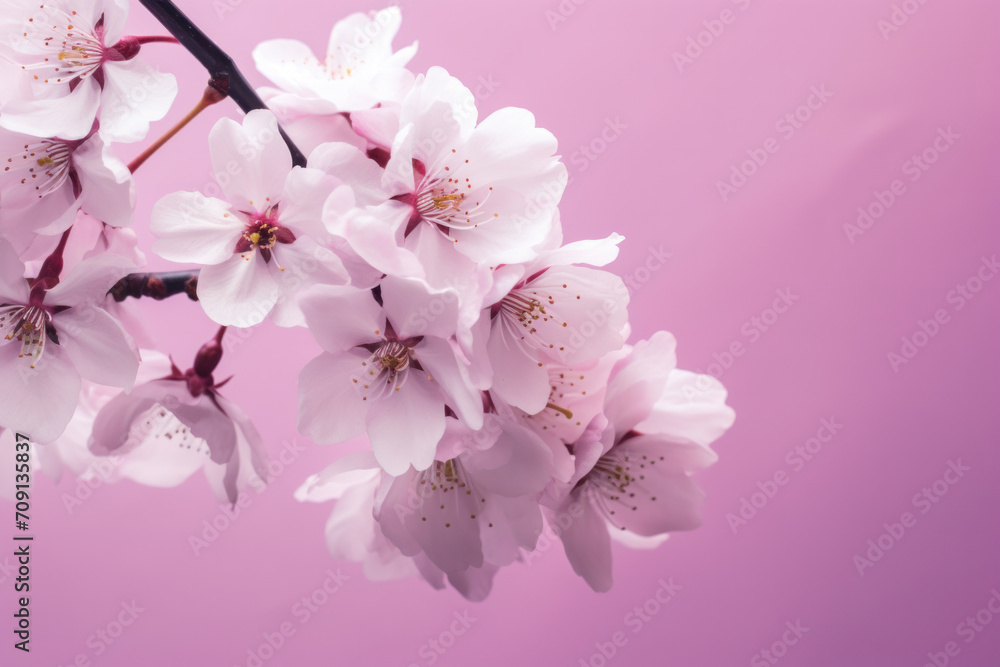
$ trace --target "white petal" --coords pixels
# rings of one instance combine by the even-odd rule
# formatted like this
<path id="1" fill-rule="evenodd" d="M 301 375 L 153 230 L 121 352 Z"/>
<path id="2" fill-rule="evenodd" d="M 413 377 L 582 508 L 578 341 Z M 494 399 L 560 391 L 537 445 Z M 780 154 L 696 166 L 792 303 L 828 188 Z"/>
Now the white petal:
<path id="1" fill-rule="evenodd" d="M 153 245 L 153 251 L 165 259 L 176 262 L 192 262 L 204 264 L 218 264 L 232 257 L 237 243 L 245 228 L 244 223 L 232 212 L 229 204 L 221 200 L 207 197 L 197 192 L 176 192 L 163 197 L 154 205 L 149 224 L 150 230 L 157 239 Z"/>
<path id="2" fill-rule="evenodd" d="M 534 415 L 544 409 L 548 401 L 550 390 L 548 374 L 543 365 L 527 353 L 502 330 L 502 326 L 495 321 L 488 345 L 489 360 L 493 368 L 493 390 L 504 402 Z"/>
<path id="3" fill-rule="evenodd" d="M 370 406 L 368 401 L 364 401 L 352 380 L 368 355 L 362 352 L 325 353 L 309 362 L 300 372 L 298 380 L 298 427 L 301 432 L 309 436 L 318 444 L 334 444 L 348 440 L 364 432 L 366 414 Z"/>
<path id="4" fill-rule="evenodd" d="M 41 359 L 32 370 L 25 359 L 18 359 L 20 345 L 0 345 L 0 423 L 12 430 L 26 434 L 35 441 L 46 443 L 55 441 L 65 429 L 76 408 L 81 386 L 80 376 L 59 350 L 49 342 Z"/>
<path id="5" fill-rule="evenodd" d="M 208 265 L 201 269 L 197 291 L 199 299 L 206 313 L 216 323 L 227 326 L 248 327 L 258 324 L 266 318 L 278 299 L 279 289 L 276 280 L 258 251 L 252 250 L 245 253 L 231 255 L 230 259 L 220 264 Z"/>
<path id="6" fill-rule="evenodd" d="M 437 445 L 445 431 L 445 419 L 444 404 L 439 389 L 412 368 L 404 386 L 384 399 L 374 401 L 369 411 L 366 423 L 375 456 L 384 470 L 391 475 L 400 475 L 412 465 L 417 470 L 424 470 L 432 464 Z"/>
<path id="7" fill-rule="evenodd" d="M 0 116 L 0 127 L 13 131 L 38 137 L 58 137 L 70 140 L 83 139 L 91 130 L 101 102 L 101 91 L 99 85 L 92 77 L 87 77 L 71 93 L 62 97 L 27 100 L 14 100 L 5 105 Z"/>
<path id="8" fill-rule="evenodd" d="M 100 109 L 101 132 L 113 142 L 133 142 L 140 141 L 148 134 L 150 122 L 162 119 L 170 109 L 178 89 L 175 77 L 171 74 L 160 72 L 139 57 L 126 61 L 107 61 L 103 67 L 105 80 Z"/>
<path id="9" fill-rule="evenodd" d="M 230 204 L 239 210 L 256 210 L 262 212 L 270 205 L 278 203 L 288 175 L 292 168 L 291 155 L 278 130 L 278 124 L 272 112 L 265 110 L 255 110 L 247 114 L 242 125 L 230 119 L 221 119 L 210 132 L 209 139 L 213 168 L 216 174 L 228 174 L 229 178 L 219 183 Z M 232 162 L 239 166 L 238 172 L 232 173 Z"/>
<path id="10" fill-rule="evenodd" d="M 132 222 L 135 203 L 135 186 L 128 168 L 115 154 L 109 144 L 105 144 L 99 135 L 95 135 L 74 151 L 73 160 L 80 182 L 82 193 L 80 204 L 84 211 L 105 223 L 117 227 L 129 226 Z"/>
<path id="11" fill-rule="evenodd" d="M 370 291 L 348 286 L 323 286 L 314 286 L 300 297 L 299 304 L 310 330 L 317 341 L 326 351 L 337 353 L 360 345 L 378 341 L 385 336 L 385 315 Z"/>
<path id="12" fill-rule="evenodd" d="M 134 342 L 118 321 L 100 307 L 88 304 L 58 313 L 53 317 L 53 324 L 59 337 L 59 341 L 67 356 L 81 376 L 90 381 L 109 386 L 121 387 L 128 391 L 132 389 L 140 363 L 139 353 Z"/>

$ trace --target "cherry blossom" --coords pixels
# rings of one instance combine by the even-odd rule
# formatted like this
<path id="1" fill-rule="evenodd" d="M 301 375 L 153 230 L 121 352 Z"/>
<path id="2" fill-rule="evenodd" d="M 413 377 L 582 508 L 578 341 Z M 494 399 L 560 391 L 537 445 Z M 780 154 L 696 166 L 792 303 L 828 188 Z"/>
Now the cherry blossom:
<path id="1" fill-rule="evenodd" d="M 173 75 L 161 73 L 137 57 L 141 44 L 139 38 L 122 36 L 129 9 L 127 0 L 53 0 L 43 3 L 20 0 L 3 0 L 0 24 L 0 53 L 20 66 L 31 87 L 32 95 L 7 101 L 0 115 L 0 127 L 27 135 L 77 140 L 87 137 L 97 119 L 109 141 L 137 142 L 147 134 L 150 122 L 163 118 L 178 91 Z"/>
<path id="2" fill-rule="evenodd" d="M 168 195 L 155 204 L 149 227 L 158 238 L 153 251 L 170 261 L 203 263 L 197 294 L 207 314 L 218 324 L 245 327 L 260 323 L 269 315 L 282 327 L 303 324 L 294 296 L 308 285 L 317 283 L 344 284 L 350 279 L 338 255 L 318 244 L 313 238 L 327 235 L 321 224 L 323 206 L 339 184 L 321 171 L 292 166 L 290 153 L 279 135 L 274 115 L 267 111 L 251 111 L 241 125 L 227 118 L 218 122 L 209 136 L 213 163 L 225 200 L 207 197 L 197 192 L 181 192 Z"/>
<path id="3" fill-rule="evenodd" d="M 355 13 L 337 23 L 331 33 L 325 58 L 317 58 L 308 46 L 296 40 L 278 39 L 262 43 L 252 52 L 258 70 L 282 90 L 262 90 L 272 109 L 283 117 L 301 114 L 331 114 L 368 109 L 400 96 L 413 83 L 413 75 L 404 67 L 416 53 L 416 43 L 393 53 L 392 42 L 399 30 L 402 19 L 399 7 L 389 7 L 370 15 Z"/>
<path id="4" fill-rule="evenodd" d="M 126 226 L 132 223 L 135 200 L 134 183 L 127 167 L 112 151 L 104 136 L 96 131 L 85 139 L 75 141 L 28 136 L 0 129 L 0 164 L 4 165 L 0 177 L 0 233 L 18 247 L 24 248 L 34 240 L 35 235 L 58 235 L 72 225 L 80 209 L 114 227 Z"/>
<path id="5" fill-rule="evenodd" d="M 451 318 L 442 316 L 426 327 L 415 315 L 415 308 L 434 292 L 422 281 L 387 278 L 379 288 L 381 303 L 369 292 L 349 287 L 317 286 L 301 297 L 300 304 L 311 332 L 325 351 L 302 370 L 299 379 L 299 428 L 322 444 L 334 444 L 367 432 L 379 463 L 391 474 L 401 474 L 411 465 L 421 471 L 432 464 L 438 440 L 444 434 L 446 405 L 476 430 L 482 426 L 483 406 L 481 395 L 471 381 L 467 364 L 452 336 L 457 323 L 457 312 L 453 305 Z M 442 302 L 456 303 L 440 295 Z"/>
<path id="6" fill-rule="evenodd" d="M 81 387 L 81 377 L 99 384 L 131 390 L 139 365 L 139 353 L 131 337 L 103 305 L 107 291 L 128 269 L 128 265 L 115 255 L 106 254 L 81 262 L 62 279 L 57 272 L 44 271 L 32 283 L 24 278 L 24 268 L 10 244 L 0 240 L 0 418 L 0 423 L 23 433 L 40 442 L 51 442 L 62 433 L 74 413 Z"/>
<path id="7" fill-rule="evenodd" d="M 120 457 L 119 474 L 149 486 L 169 487 L 178 485 L 199 470 L 203 469 L 220 502 L 236 503 L 240 490 L 250 487 L 261 489 L 266 475 L 266 454 L 261 437 L 247 415 L 219 391 L 226 381 L 216 383 L 213 373 L 222 355 L 221 330 L 217 338 L 203 346 L 192 368 L 184 372 L 171 364 L 168 374 L 135 387 L 130 393 L 118 395 L 103 406 L 96 416 L 89 442 L 89 449 L 97 455 Z"/>
<path id="8" fill-rule="evenodd" d="M 658 543 L 668 532 L 693 529 L 701 524 L 700 510 L 703 494 L 689 473 L 713 464 L 718 456 L 709 448 L 734 422 L 734 412 L 726 403 L 726 391 L 716 379 L 676 369 L 675 340 L 669 333 L 660 332 L 647 341 L 640 342 L 616 366 L 606 394 L 605 411 L 573 446 L 578 470 L 568 486 L 571 490 L 557 509 L 576 518 L 560 534 L 573 569 L 597 591 L 608 590 L 612 585 L 610 540 L 613 536 L 632 546 L 649 546 Z"/>

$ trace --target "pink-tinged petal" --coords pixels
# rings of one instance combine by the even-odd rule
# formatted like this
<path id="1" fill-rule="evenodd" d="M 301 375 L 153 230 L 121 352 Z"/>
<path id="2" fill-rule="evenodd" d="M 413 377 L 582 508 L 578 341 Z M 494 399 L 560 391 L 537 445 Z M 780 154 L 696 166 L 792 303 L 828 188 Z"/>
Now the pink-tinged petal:
<path id="1" fill-rule="evenodd" d="M 494 218 L 472 228 L 451 230 L 451 236 L 456 240 L 455 249 L 473 259 L 493 265 L 529 262 L 536 258 L 540 249 L 552 235 L 554 229 L 559 223 L 558 211 L 553 207 L 539 204 L 553 201 L 543 192 L 532 196 L 501 186 L 493 186 L 489 200 L 483 207 L 494 214 Z M 565 172 L 565 167 L 557 162 L 556 168 Z M 558 181 L 558 176 L 551 176 L 549 180 Z"/>
<path id="2" fill-rule="evenodd" d="M 618 276 L 602 270 L 576 266 L 560 266 L 549 269 L 518 291 L 523 297 L 538 300 L 545 313 L 535 312 L 531 315 L 544 315 L 530 322 L 530 332 L 525 335 L 526 341 L 558 364 L 571 365 L 588 362 L 620 349 L 624 343 L 622 332 L 628 321 L 628 291 Z"/>
<path id="3" fill-rule="evenodd" d="M 642 536 L 628 531 L 612 530 L 609 533 L 612 540 L 629 548 L 635 550 L 651 550 L 660 546 L 669 539 L 670 535 L 667 533 L 651 536 Z"/>
<path id="4" fill-rule="evenodd" d="M 495 319 L 488 345 L 488 352 L 494 375 L 492 391 L 498 395 L 503 401 L 530 414 L 535 414 L 543 410 L 548 402 L 550 390 L 547 372 L 543 365 L 530 355 L 508 334 L 502 330 L 502 325 Z"/>
<path id="5" fill-rule="evenodd" d="M 102 0 L 93 4 L 94 20 L 103 19 L 104 31 L 104 41 L 106 45 L 115 45 L 123 36 L 129 12 L 129 5 L 128 0 Z"/>
<path id="6" fill-rule="evenodd" d="M 612 559 L 609 528 L 603 517 L 579 491 L 573 493 L 570 501 L 560 512 L 573 518 L 560 534 L 567 557 L 575 572 L 580 576 L 597 592 L 606 592 L 611 589 L 613 583 L 612 570 Z M 576 508 L 572 507 L 571 503 L 576 503 Z"/>
<path id="7" fill-rule="evenodd" d="M 726 404 L 727 392 L 722 384 L 713 377 L 676 369 L 668 376 L 664 392 L 657 400 L 650 415 L 633 428 L 639 432 L 660 435 L 671 441 L 682 443 L 694 443 L 707 447 L 732 426 L 735 420 L 735 411 Z"/>
<path id="8" fill-rule="evenodd" d="M 165 259 L 181 263 L 219 264 L 232 257 L 237 243 L 245 229 L 245 223 L 232 212 L 230 204 L 221 200 L 207 197 L 197 192 L 177 192 L 165 196 L 154 205 L 149 224 L 150 230 L 157 239 L 153 245 L 153 251 Z"/>
<path id="9" fill-rule="evenodd" d="M 381 273 L 400 276 L 424 276 L 424 265 L 412 252 L 399 246 L 403 228 L 410 218 L 412 208 L 394 200 L 376 207 L 344 209 L 337 193 L 333 194 L 324 212 L 324 222 L 330 234 L 345 239 L 354 253 Z"/>
<path id="10" fill-rule="evenodd" d="M 669 375 L 676 367 L 676 340 L 669 332 L 661 331 L 656 333 L 648 340 L 637 343 L 628 355 L 623 357 L 612 372 L 605 401 L 605 413 L 620 435 L 624 435 L 651 414 L 653 407 L 662 395 Z"/>
<path id="11" fill-rule="evenodd" d="M 53 324 L 59 337 L 59 342 L 71 362 L 82 377 L 95 383 L 124 388 L 127 392 L 132 389 L 140 363 L 140 356 L 134 342 L 118 321 L 99 306 L 87 305 L 66 310 L 54 315 Z"/>
<path id="12" fill-rule="evenodd" d="M 373 515 L 385 537 L 403 554 L 410 557 L 421 555 L 422 548 L 415 535 L 411 534 L 409 527 L 411 523 L 407 520 L 416 515 L 419 522 L 423 514 L 422 509 L 423 501 L 417 489 L 419 473 L 411 469 L 397 477 L 382 474 L 373 505 Z"/>
<path id="13" fill-rule="evenodd" d="M 127 167 L 114 153 L 110 145 L 104 143 L 99 134 L 95 135 L 74 151 L 73 159 L 82 189 L 81 206 L 86 212 L 109 225 L 117 227 L 129 226 L 132 222 L 135 202 L 135 189 L 131 174 Z"/>
<path id="14" fill-rule="evenodd" d="M 440 338 L 426 337 L 415 347 L 415 354 L 421 365 L 441 388 L 462 421 L 472 429 L 481 429 L 483 424 L 483 402 L 481 393 L 473 385 L 466 368 L 458 359 L 453 344 Z"/>
<path id="15" fill-rule="evenodd" d="M 346 115 L 337 113 L 336 106 L 324 100 L 304 100 L 284 93 L 271 98 L 268 105 L 278 116 L 282 126 L 304 154 L 308 155 L 324 144 L 332 142 L 345 143 L 362 149 L 366 148 L 366 141 L 354 132 Z M 318 115 L 312 115 L 314 106 Z"/>
<path id="16" fill-rule="evenodd" d="M 105 80 L 99 113 L 102 134 L 114 142 L 139 142 L 148 134 L 150 122 L 162 119 L 168 112 L 177 94 L 178 88 L 176 80 L 172 74 L 160 72 L 140 58 L 124 61 L 107 61 L 103 67 Z"/>
<path id="17" fill-rule="evenodd" d="M 442 490 L 450 484 L 434 483 L 439 478 L 411 471 L 392 482 L 392 488 L 381 508 L 380 522 L 384 533 L 407 555 L 413 555 L 407 540 L 412 540 L 434 565 L 447 573 L 459 573 L 471 567 L 481 567 L 484 562 L 479 522 L 475 517 L 482 512 L 482 499 L 477 493 L 467 494 L 454 487 L 449 493 Z"/>
<path id="18" fill-rule="evenodd" d="M 67 273 L 65 272 L 59 284 L 46 292 L 44 303 L 48 306 L 71 306 L 85 305 L 89 307 L 105 302 L 108 290 L 121 279 L 137 268 L 129 259 L 109 253 L 103 253 L 81 261 Z"/>
<path id="19" fill-rule="evenodd" d="M 617 512 L 608 518 L 616 530 L 624 529 L 643 536 L 651 536 L 678 530 L 692 530 L 702 525 L 701 510 L 705 495 L 684 469 L 685 459 L 697 458 L 701 453 L 693 446 L 677 445 L 664 441 L 656 442 L 648 436 L 634 443 L 630 440 L 615 448 L 619 453 L 618 460 L 627 455 L 630 472 L 634 477 L 627 486 L 627 494 L 620 494 L 621 501 L 605 500 L 608 508 Z M 591 475 L 601 475 L 596 469 Z M 641 466 L 642 475 L 638 475 Z"/>
<path id="20" fill-rule="evenodd" d="M 468 158 L 476 164 L 477 178 L 493 183 L 511 179 L 536 178 L 544 174 L 556 162 L 557 140 L 551 132 L 535 127 L 534 115 L 525 109 L 508 107 L 498 110 L 480 122 L 469 138 L 467 146 Z M 562 192 L 561 187 L 554 191 L 556 205 Z"/>
<path id="21" fill-rule="evenodd" d="M 192 435 L 205 441 L 209 448 L 211 460 L 218 464 L 224 464 L 232 460 L 237 447 L 237 430 L 233 419 L 222 411 L 208 396 L 203 394 L 192 402 L 181 402 L 169 409 L 180 422 L 189 428 Z"/>
<path id="22" fill-rule="evenodd" d="M 211 464 L 205 466 L 206 476 L 220 503 L 228 502 L 235 505 L 241 490 L 251 487 L 259 491 L 264 488 L 264 480 L 267 474 L 264 458 L 266 454 L 261 437 L 247 415 L 233 402 L 216 393 L 216 401 L 228 418 L 236 425 L 236 446 L 227 462 L 223 465 Z"/>
<path id="23" fill-rule="evenodd" d="M 397 334 L 402 337 L 431 336 L 446 338 L 454 336 L 458 328 L 459 308 L 459 296 L 456 290 L 447 288 L 435 289 L 419 278 L 405 278 L 388 276 L 381 282 L 383 302 L 386 312 Z"/>
<path id="24" fill-rule="evenodd" d="M 14 100 L 6 104 L 0 117 L 0 127 L 12 131 L 39 137 L 58 137 L 69 140 L 78 140 L 87 136 L 91 130 L 101 102 L 101 90 L 99 84 L 91 77 L 82 80 L 69 96 L 28 100 Z"/>
<path id="25" fill-rule="evenodd" d="M 377 108 L 353 112 L 350 116 L 354 131 L 372 143 L 386 149 L 391 147 L 395 137 L 399 131 L 399 110 L 380 106 Z"/>
<path id="26" fill-rule="evenodd" d="M 532 271 L 554 266 L 565 266 L 575 264 L 585 264 L 597 267 L 605 266 L 615 260 L 619 253 L 618 245 L 625 240 L 623 236 L 613 233 L 604 239 L 596 240 L 585 240 L 567 244 L 552 251 L 541 254 L 538 260 L 533 263 Z"/>
<path id="27" fill-rule="evenodd" d="M 489 448 L 479 452 L 470 452 L 462 458 L 469 473 L 483 489 L 491 494 L 508 497 L 537 496 L 550 481 L 552 469 L 552 455 L 548 446 L 533 432 L 517 423 L 501 420 L 492 414 L 487 420 L 485 430 L 498 433 L 495 443 Z"/>
<path id="28" fill-rule="evenodd" d="M 296 490 L 294 497 L 301 502 L 323 502 L 340 498 L 351 488 L 358 484 L 373 480 L 379 475 L 379 467 L 372 451 L 364 451 L 345 455 L 319 473 L 311 476 Z"/>
<path id="29" fill-rule="evenodd" d="M 150 405 L 149 400 L 135 403 L 135 407 L 149 405 L 144 411 L 136 415 L 134 421 L 126 425 L 119 425 L 123 432 L 130 433 L 135 440 L 135 446 L 119 460 L 118 471 L 121 476 L 147 486 L 166 488 L 178 486 L 210 462 L 210 451 L 205 441 L 192 435 L 190 429 L 179 421 L 171 412 L 157 404 Z M 105 426 L 102 422 L 101 438 L 107 438 Z"/>
<path id="30" fill-rule="evenodd" d="M 614 427 L 604 415 L 598 415 L 588 424 L 587 428 L 581 436 L 573 445 L 575 464 L 575 471 L 569 482 L 570 487 L 574 486 L 585 476 L 591 472 L 601 457 L 611 449 L 615 442 L 615 434 Z"/>
<path id="31" fill-rule="evenodd" d="M 370 407 L 369 402 L 364 400 L 351 379 L 358 375 L 361 364 L 369 356 L 362 350 L 336 353 L 324 353 L 307 364 L 299 374 L 298 385 L 299 406 L 298 427 L 301 432 L 311 437 L 317 444 L 334 444 L 348 440 L 364 432 L 366 415 Z"/>
<path id="32" fill-rule="evenodd" d="M 390 157 L 383 172 L 381 186 L 388 196 L 404 195 L 413 193 L 415 188 L 414 161 L 418 159 L 415 146 L 416 140 L 416 131 L 412 125 L 403 126 L 394 139 L 390 151 Z"/>
<path id="33" fill-rule="evenodd" d="M 315 97 L 314 83 L 321 75 L 322 70 L 316 57 L 308 46 L 296 40 L 288 39 L 275 39 L 263 42 L 254 49 L 252 55 L 258 71 L 276 85 L 287 91 L 303 97 Z"/>
<path id="34" fill-rule="evenodd" d="M 330 194 L 340 185 L 338 179 L 319 169 L 295 167 L 288 174 L 280 198 L 279 223 L 293 231 L 297 237 L 305 234 L 319 239 L 326 231 L 321 220 L 325 204 Z"/>
<path id="35" fill-rule="evenodd" d="M 478 116 L 475 98 L 471 91 L 442 67 L 431 67 L 425 76 L 419 76 L 414 87 L 403 101 L 400 113 L 400 126 L 412 124 L 418 138 L 441 137 L 441 141 L 434 141 L 435 148 L 429 151 L 417 150 L 416 157 L 427 160 L 429 165 L 436 161 L 437 155 L 452 151 L 453 144 L 466 139 L 475 128 Z"/>
<path id="36" fill-rule="evenodd" d="M 265 110 L 255 110 L 246 115 L 242 125 L 230 119 L 221 119 L 210 132 L 209 139 L 213 168 L 216 174 L 229 174 L 230 178 L 220 185 L 228 201 L 240 210 L 255 210 L 263 212 L 271 205 L 279 202 L 288 175 L 292 168 L 291 155 L 278 130 L 278 124 L 272 112 Z M 234 161 L 240 168 L 237 173 L 232 173 L 231 165 Z M 247 156 L 248 146 L 253 155 Z"/>
<path id="37" fill-rule="evenodd" d="M 333 59 L 346 57 L 361 61 L 361 66 L 368 60 L 378 64 L 392 56 L 391 44 L 401 26 L 402 18 L 400 8 L 393 6 L 381 10 L 373 14 L 359 12 L 353 13 L 337 22 L 331 31 L 327 46 L 327 55 Z"/>
<path id="38" fill-rule="evenodd" d="M 513 498 L 500 496 L 495 496 L 488 499 L 481 509 L 482 521 L 487 522 L 487 528 L 481 531 L 484 558 L 487 562 L 501 566 L 509 565 L 518 558 L 522 549 L 529 551 L 534 550 L 544 527 L 540 505 L 536 498 L 528 497 Z"/>
<path id="39" fill-rule="evenodd" d="M 310 289 L 300 297 L 299 304 L 311 333 L 320 345 L 329 352 L 338 353 L 360 345 L 375 342 L 385 337 L 385 316 L 382 308 L 374 298 L 371 292 L 350 286 L 320 285 Z"/>
<path id="40" fill-rule="evenodd" d="M 220 264 L 204 266 L 201 270 L 197 292 L 205 313 L 218 324 L 227 326 L 248 327 L 258 324 L 266 318 L 278 299 L 279 289 L 275 279 L 259 252 L 253 251 L 233 255 L 226 261 Z"/>
<path id="41" fill-rule="evenodd" d="M 391 475 L 401 475 L 412 465 L 417 470 L 424 470 L 432 465 L 437 445 L 445 431 L 445 418 L 444 403 L 439 388 L 415 370 L 411 369 L 404 385 L 398 390 L 383 399 L 372 401 L 367 417 L 366 426 L 376 458 L 383 469 Z"/>
<path id="42" fill-rule="evenodd" d="M 361 207 L 380 204 L 386 201 L 387 197 L 381 188 L 382 168 L 356 147 L 346 143 L 336 142 L 321 145 L 309 155 L 309 165 L 310 169 L 317 169 L 337 178 L 350 187 L 353 192 L 356 204 Z"/>
<path id="43" fill-rule="evenodd" d="M 448 581 L 463 597 L 472 602 L 480 602 L 485 600 L 491 591 L 494 577 L 499 570 L 498 566 L 488 563 L 479 568 L 470 568 L 462 572 L 448 574 Z"/>
<path id="44" fill-rule="evenodd" d="M 76 408 L 81 387 L 80 376 L 57 347 L 50 343 L 35 368 L 31 369 L 26 359 L 19 359 L 20 345 L 0 345 L 0 423 L 14 431 L 28 435 L 34 442 L 47 443 L 55 441 L 64 431 Z"/>
<path id="45" fill-rule="evenodd" d="M 6 240 L 0 237 L 0 298 L 5 303 L 13 303 L 26 304 L 29 296 L 29 289 L 28 284 L 24 277 L 24 267 L 14 249 Z"/>
<path id="46" fill-rule="evenodd" d="M 136 386 L 130 394 L 119 393 L 102 406 L 95 418 L 88 444 L 89 449 L 98 456 L 126 455 L 140 445 L 151 434 L 151 425 L 147 425 L 145 417 L 154 417 L 152 424 L 165 415 L 146 415 L 151 408 L 158 405 L 167 412 L 184 402 L 194 402 L 183 381 L 155 380 Z"/>
<path id="47" fill-rule="evenodd" d="M 330 250 L 317 244 L 314 240 L 306 236 L 300 236 L 293 244 L 281 244 L 272 249 L 272 261 L 269 266 L 279 288 L 279 297 L 270 315 L 272 321 L 281 327 L 308 326 L 298 303 L 301 294 L 315 284 L 345 285 L 350 282 L 350 277 L 340 258 Z"/>

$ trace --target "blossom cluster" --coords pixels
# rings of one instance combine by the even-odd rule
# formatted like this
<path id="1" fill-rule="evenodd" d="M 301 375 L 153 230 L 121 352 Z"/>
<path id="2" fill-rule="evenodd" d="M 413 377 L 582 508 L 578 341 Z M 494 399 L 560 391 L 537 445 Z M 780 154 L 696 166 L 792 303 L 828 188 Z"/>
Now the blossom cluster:
<path id="1" fill-rule="evenodd" d="M 565 242 L 558 206 L 569 178 L 553 136 L 525 109 L 504 108 L 480 119 L 475 94 L 440 66 L 417 75 L 407 68 L 417 46 L 392 49 L 401 18 L 398 8 L 350 16 L 335 25 L 324 56 L 293 40 L 268 40 L 252 52 L 257 67 L 274 85 L 259 92 L 269 107 L 217 122 L 208 137 L 217 195 L 180 191 L 160 198 L 152 212 L 153 252 L 166 260 L 201 265 L 196 294 L 207 317 L 222 327 L 185 372 L 156 352 L 139 352 L 136 330 L 104 296 L 111 285 L 144 261 L 129 230 L 135 198 L 130 175 L 110 149 L 111 142 L 136 141 L 166 111 L 175 91 L 172 79 L 138 63 L 144 38 L 121 37 L 125 0 L 61 0 L 50 5 L 23 5 L 23 21 L 0 36 L 17 93 L 0 108 L 2 140 L 14 146 L 0 196 L 0 345 L 0 379 L 0 423 L 58 449 L 37 456 L 79 460 L 114 455 L 119 476 L 168 487 L 203 468 L 220 498 L 233 503 L 241 490 L 265 477 L 261 437 L 215 379 L 225 327 L 253 327 L 267 320 L 280 327 L 307 327 L 322 351 L 299 373 L 298 429 L 323 446 L 364 436 L 371 448 L 342 457 L 306 481 L 296 494 L 301 501 L 336 501 L 325 532 L 333 556 L 362 563 L 372 579 L 419 575 L 438 588 L 450 584 L 471 600 L 487 596 L 496 572 L 534 550 L 547 524 L 559 534 L 573 569 L 599 592 L 611 587 L 611 539 L 639 548 L 655 547 L 671 532 L 698 527 L 702 494 L 690 474 L 716 460 L 709 445 L 733 424 L 734 415 L 718 380 L 677 369 L 674 337 L 664 331 L 629 345 L 628 288 L 606 266 L 616 258 L 622 237 Z M 139 104 L 127 76 L 144 76 L 138 85 L 153 89 Z M 281 130 L 308 156 L 299 165 Z"/>

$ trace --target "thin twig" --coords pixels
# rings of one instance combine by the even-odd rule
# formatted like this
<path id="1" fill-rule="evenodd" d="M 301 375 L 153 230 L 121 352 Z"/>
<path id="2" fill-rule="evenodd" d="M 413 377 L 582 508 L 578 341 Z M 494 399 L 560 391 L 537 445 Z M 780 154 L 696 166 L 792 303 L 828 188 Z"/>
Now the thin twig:
<path id="1" fill-rule="evenodd" d="M 202 31 L 170 0 L 139 0 L 147 9 L 209 72 L 212 86 L 233 99 L 245 113 L 267 107 L 230 57 Z M 298 166 L 306 166 L 306 157 L 279 126 L 279 131 L 290 151 L 293 163 Z"/>

